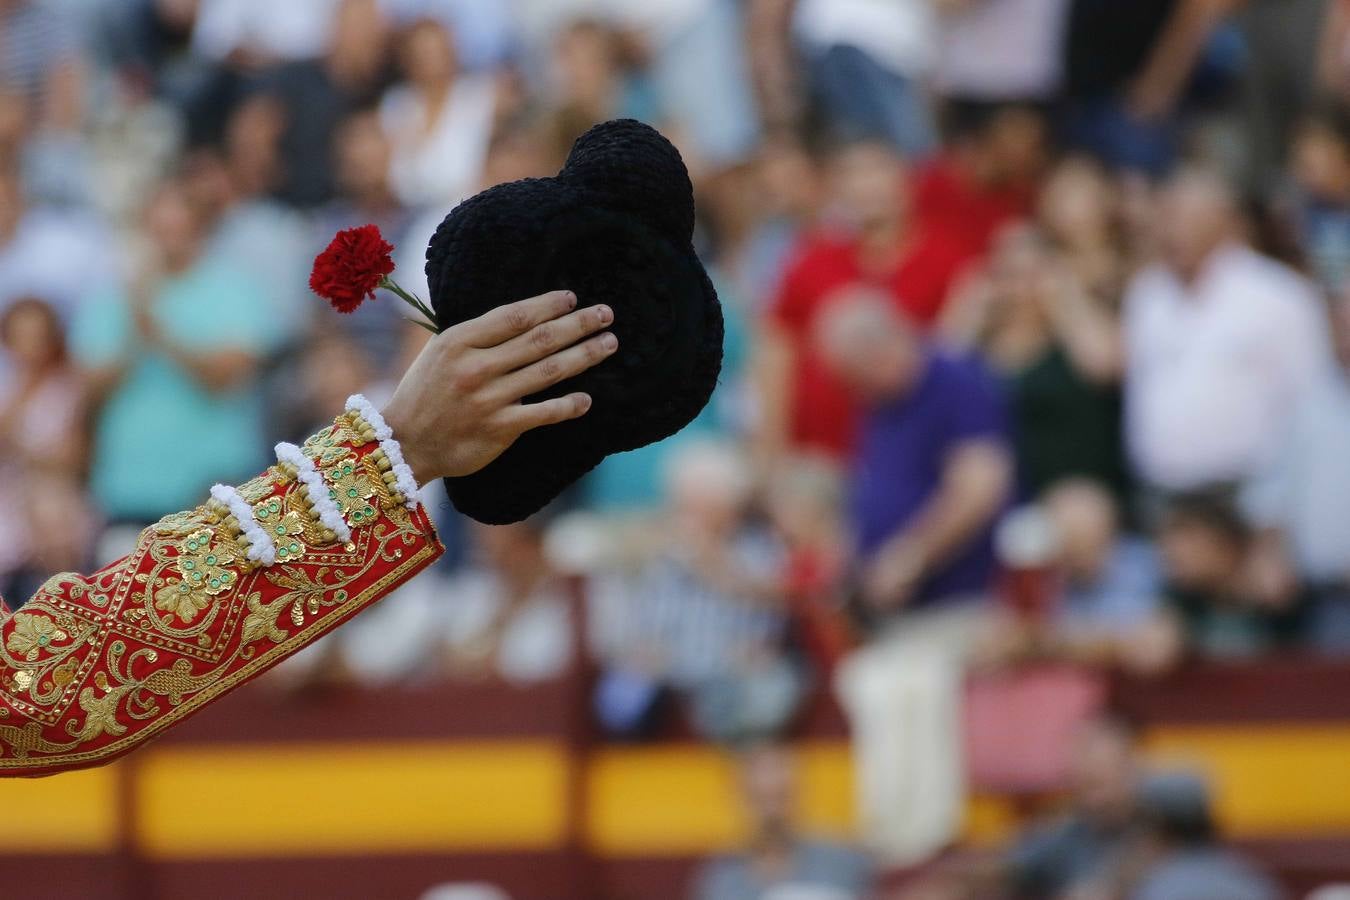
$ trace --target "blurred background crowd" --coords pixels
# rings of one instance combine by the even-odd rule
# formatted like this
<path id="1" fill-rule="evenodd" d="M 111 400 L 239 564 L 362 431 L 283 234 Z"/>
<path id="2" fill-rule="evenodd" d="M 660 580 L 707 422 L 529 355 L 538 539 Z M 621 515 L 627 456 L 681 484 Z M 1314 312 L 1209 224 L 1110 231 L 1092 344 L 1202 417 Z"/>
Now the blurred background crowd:
<path id="1" fill-rule="evenodd" d="M 725 372 L 711 406 L 676 439 L 607 461 L 553 508 L 522 524 L 488 529 L 458 518 L 434 485 L 426 493 L 450 550 L 445 564 L 277 673 L 283 689 L 502 680 L 524 685 L 590 666 L 596 727 L 617 741 L 686 730 L 739 751 L 758 837 L 748 854 L 711 863 L 690 890 L 697 900 L 869 897 L 874 871 L 929 866 L 915 897 L 1238 900 L 1281 896 L 1258 868 L 1221 847 L 1202 780 L 1142 770 L 1132 725 L 1102 707 L 1101 672 L 1151 679 L 1199 657 L 1248 661 L 1279 653 L 1350 654 L 1350 3 L 1320 0 L 0 0 L 0 503 L 0 581 L 19 603 L 52 572 L 101 565 L 125 551 L 139 528 L 267 465 L 272 440 L 304 438 L 358 389 L 379 402 L 425 339 L 389 297 L 339 317 L 306 290 L 310 261 L 338 228 L 374 222 L 398 245 L 399 281 L 425 296 L 421 256 L 434 226 L 455 203 L 494 183 L 556 173 L 573 139 L 596 121 L 634 116 L 659 127 L 682 149 L 698 196 L 697 246 L 717 284 L 728 322 Z M 798 838 L 783 809 L 793 774 L 777 744 L 818 695 L 832 696 L 850 721 L 858 785 L 859 850 Z M 1070 809 L 982 861 L 938 865 L 957 833 L 969 783 L 982 777 L 1070 785 Z M 1042 698 L 1040 717 L 1003 722 L 1026 696 Z"/>

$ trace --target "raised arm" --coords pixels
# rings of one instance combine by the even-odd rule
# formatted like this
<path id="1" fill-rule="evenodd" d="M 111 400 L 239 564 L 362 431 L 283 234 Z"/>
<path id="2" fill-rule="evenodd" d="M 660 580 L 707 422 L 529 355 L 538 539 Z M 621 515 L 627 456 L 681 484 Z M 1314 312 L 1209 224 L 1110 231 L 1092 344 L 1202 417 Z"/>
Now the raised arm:
<path id="1" fill-rule="evenodd" d="M 1243 5 L 1246 0 L 1179 0 L 1153 45 L 1129 93 L 1129 110 L 1140 119 L 1155 119 L 1168 115 L 1175 109 L 1214 30 L 1225 18 Z"/>
<path id="2" fill-rule="evenodd" d="M 356 396 L 335 422 L 300 446 L 278 444 L 276 465 L 240 487 L 216 486 L 203 506 L 167 517 L 141 534 L 133 554 L 91 575 L 57 574 L 17 613 L 0 612 L 0 775 L 41 775 L 103 763 L 130 751 L 330 631 L 430 565 L 444 551 L 414 494 L 417 485 L 442 476 L 466 474 L 485 466 L 526 430 L 583 415 L 591 403 L 582 393 L 526 405 L 519 400 L 608 358 L 617 345 L 611 334 L 587 337 L 608 325 L 613 315 L 602 306 L 574 312 L 575 296 L 561 291 L 499 309 L 431 339 L 382 414 Z"/>

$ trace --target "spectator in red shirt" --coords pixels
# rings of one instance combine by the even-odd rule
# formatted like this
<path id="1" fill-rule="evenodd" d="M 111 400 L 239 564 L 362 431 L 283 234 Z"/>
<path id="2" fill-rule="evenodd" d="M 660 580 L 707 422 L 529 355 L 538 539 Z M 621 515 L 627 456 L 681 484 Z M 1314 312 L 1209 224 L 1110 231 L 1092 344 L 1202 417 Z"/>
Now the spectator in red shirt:
<path id="1" fill-rule="evenodd" d="M 919 227 L 912 218 L 908 169 L 896 150 L 881 142 L 868 140 L 847 144 L 835 151 L 829 163 L 831 207 L 824 219 L 828 224 L 803 238 L 790 256 L 780 287 L 765 319 L 756 375 L 761 407 L 761 448 L 771 460 L 787 447 L 817 451 L 847 459 L 853 447 L 854 413 L 852 401 L 812 348 L 811 334 L 822 310 L 859 283 L 881 290 L 914 322 L 926 330 L 935 320 L 962 265 L 970 258 L 966 239 L 945 229 Z"/>
<path id="2" fill-rule="evenodd" d="M 1042 115 L 1027 105 L 953 103 L 947 113 L 950 141 L 947 148 L 917 173 L 914 190 L 913 218 L 922 228 L 942 232 L 963 244 L 965 253 L 971 258 L 983 255 L 1002 226 L 1032 214 L 1039 178 L 1047 160 L 1046 125 Z"/>

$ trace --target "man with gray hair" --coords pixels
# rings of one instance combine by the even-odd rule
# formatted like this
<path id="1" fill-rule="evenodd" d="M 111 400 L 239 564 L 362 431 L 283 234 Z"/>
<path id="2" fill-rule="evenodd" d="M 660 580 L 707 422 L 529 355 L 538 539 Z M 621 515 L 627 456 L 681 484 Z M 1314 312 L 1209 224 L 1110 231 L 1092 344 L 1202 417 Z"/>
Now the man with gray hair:
<path id="1" fill-rule="evenodd" d="M 886 298 L 858 286 L 839 294 L 821 316 L 816 336 L 824 360 L 865 409 L 853 475 L 853 523 L 859 548 L 861 601 L 878 628 L 873 640 L 842 663 L 835 685 L 851 722 L 857 768 L 860 815 L 868 842 L 889 864 L 906 865 L 923 861 L 954 838 L 964 811 L 965 785 L 960 726 L 960 694 L 965 661 L 986 618 L 988 593 L 994 572 L 991 528 L 1012 490 L 1012 464 L 1004 409 L 995 383 L 974 361 L 952 357 L 927 344 Z"/>

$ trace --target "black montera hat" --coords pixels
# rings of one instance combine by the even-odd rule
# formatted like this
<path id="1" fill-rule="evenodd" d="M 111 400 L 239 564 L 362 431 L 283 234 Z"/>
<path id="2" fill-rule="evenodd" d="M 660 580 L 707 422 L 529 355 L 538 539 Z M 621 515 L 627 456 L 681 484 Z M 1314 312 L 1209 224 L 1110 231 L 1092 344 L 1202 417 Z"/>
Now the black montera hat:
<path id="1" fill-rule="evenodd" d="M 592 409 L 580 419 L 527 432 L 496 460 L 475 474 L 444 480 L 453 504 L 464 514 L 491 525 L 521 520 L 538 510 L 611 453 L 634 449 L 672 435 L 691 421 L 706 404 L 716 383 L 722 359 L 723 322 L 717 295 L 692 246 L 694 211 L 692 184 L 677 149 L 654 129 L 635 120 L 616 120 L 593 127 L 576 141 L 559 175 L 497 185 L 459 204 L 442 222 L 428 246 L 426 269 L 432 305 L 442 329 L 478 316 L 497 306 L 558 289 L 571 289 L 584 307 L 602 302 L 612 307 L 619 348 L 613 358 L 526 401 L 585 391 L 593 397 Z"/>

